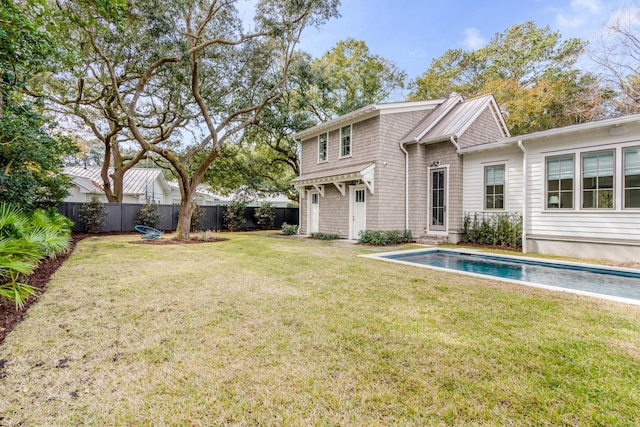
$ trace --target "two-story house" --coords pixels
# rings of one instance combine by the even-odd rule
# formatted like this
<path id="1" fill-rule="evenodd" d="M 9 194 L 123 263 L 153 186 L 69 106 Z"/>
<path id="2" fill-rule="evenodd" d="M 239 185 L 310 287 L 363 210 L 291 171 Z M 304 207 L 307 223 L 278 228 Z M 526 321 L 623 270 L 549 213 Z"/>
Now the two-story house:
<path id="1" fill-rule="evenodd" d="M 462 149 L 490 143 L 509 136 L 509 132 L 495 100 L 492 94 L 465 101 L 461 96 L 456 95 L 449 98 L 425 101 L 374 104 L 303 131 L 294 136 L 301 142 L 301 175 L 292 181 L 300 193 L 300 232 L 307 235 L 316 232 L 334 234 L 355 240 L 364 229 L 388 230 L 411 230 L 414 237 L 433 236 L 456 243 L 461 233 L 463 213 L 463 158 L 458 152 Z"/>

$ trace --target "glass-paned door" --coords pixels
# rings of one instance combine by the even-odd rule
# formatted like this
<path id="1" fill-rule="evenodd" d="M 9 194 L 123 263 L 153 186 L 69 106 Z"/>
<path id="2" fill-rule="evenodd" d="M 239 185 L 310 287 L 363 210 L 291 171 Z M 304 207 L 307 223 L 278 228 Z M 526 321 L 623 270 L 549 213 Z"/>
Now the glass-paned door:
<path id="1" fill-rule="evenodd" d="M 430 194 L 431 209 L 430 216 L 430 230 L 446 230 L 446 210 L 447 192 L 446 183 L 446 169 L 435 169 L 430 172 L 431 179 Z"/>

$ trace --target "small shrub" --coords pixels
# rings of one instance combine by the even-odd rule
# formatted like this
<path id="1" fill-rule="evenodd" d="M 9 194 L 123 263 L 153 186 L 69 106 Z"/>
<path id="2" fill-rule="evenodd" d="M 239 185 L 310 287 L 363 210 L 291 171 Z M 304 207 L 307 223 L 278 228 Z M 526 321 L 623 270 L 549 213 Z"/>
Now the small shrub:
<path id="1" fill-rule="evenodd" d="M 93 196 L 91 200 L 82 206 L 79 213 L 79 218 L 84 225 L 88 233 L 99 233 L 106 222 L 107 217 L 107 213 L 102 202 L 99 201 L 97 197 Z"/>
<path id="2" fill-rule="evenodd" d="M 206 214 L 205 210 L 197 204 L 194 208 L 191 218 L 190 225 L 190 231 L 195 232 L 202 229 L 204 222 Z"/>
<path id="3" fill-rule="evenodd" d="M 294 224 L 289 224 L 285 222 L 285 223 L 282 224 L 282 233 L 286 235 L 293 235 L 298 233 L 299 226 Z"/>
<path id="4" fill-rule="evenodd" d="M 339 235 L 334 234 L 318 233 L 311 233 L 310 238 L 320 240 L 333 240 L 340 239 Z"/>
<path id="5" fill-rule="evenodd" d="M 226 210 L 223 216 L 225 223 L 227 227 L 230 231 L 236 231 L 240 229 L 242 225 L 246 222 L 245 217 L 246 203 L 241 201 L 233 201 L 226 206 Z"/>
<path id="6" fill-rule="evenodd" d="M 136 222 L 137 224 L 155 228 L 159 227 L 162 216 L 159 212 L 158 207 L 154 200 L 148 200 L 142 207 L 138 215 Z"/>
<path id="7" fill-rule="evenodd" d="M 218 231 L 216 230 L 205 230 L 200 233 L 196 235 L 195 236 L 196 239 L 206 242 L 208 242 L 220 240 L 220 238 L 218 235 Z"/>
<path id="8" fill-rule="evenodd" d="M 491 214 L 479 213 L 465 213 L 461 241 L 464 243 L 475 243 L 487 245 L 501 246 L 510 247 L 516 249 L 522 246 L 522 218 L 520 214 L 516 213 L 511 214 L 507 213 Z"/>
<path id="9" fill-rule="evenodd" d="M 270 202 L 266 202 L 262 204 L 262 205 L 255 209 L 254 217 L 256 220 L 258 227 L 262 229 L 268 229 L 272 228 L 275 220 L 276 214 L 275 208 Z"/>
<path id="10" fill-rule="evenodd" d="M 388 231 L 378 230 L 365 230 L 360 233 L 359 243 L 364 244 L 378 245 L 379 246 L 407 243 L 413 241 L 412 235 L 410 230 L 401 231 L 393 230 Z"/>

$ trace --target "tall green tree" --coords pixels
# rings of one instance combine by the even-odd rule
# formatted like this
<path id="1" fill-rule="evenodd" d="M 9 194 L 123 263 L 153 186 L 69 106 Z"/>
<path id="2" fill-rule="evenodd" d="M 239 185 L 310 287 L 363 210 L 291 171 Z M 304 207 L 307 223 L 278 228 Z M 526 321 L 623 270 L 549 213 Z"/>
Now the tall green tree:
<path id="1" fill-rule="evenodd" d="M 63 157 L 74 153 L 78 149 L 68 138 L 56 136 L 54 125 L 41 114 L 41 106 L 23 95 L 22 90 L 35 75 L 51 71 L 55 65 L 64 59 L 64 52 L 59 46 L 59 41 L 54 34 L 53 12 L 44 1 L 22 1 L 0 0 L 0 200 L 16 204 L 29 211 L 39 207 L 57 206 L 66 196 L 70 180 L 60 173 Z"/>
<path id="2" fill-rule="evenodd" d="M 429 99 L 445 97 L 454 92 L 470 97 L 493 93 L 504 112 L 507 123 L 515 135 L 591 120 L 606 114 L 601 103 L 608 95 L 595 76 L 581 71 L 576 66 L 576 62 L 584 50 L 585 44 L 577 39 L 562 40 L 560 33 L 552 31 L 549 27 L 539 28 L 532 21 L 512 26 L 503 33 L 496 34 L 485 47 L 473 51 L 451 50 L 433 61 L 429 69 L 416 80 L 416 90 L 410 95 L 410 99 Z"/>
<path id="3" fill-rule="evenodd" d="M 277 101 L 263 109 L 257 124 L 246 129 L 241 138 L 241 149 L 223 150 L 221 158 L 213 164 L 214 172 L 205 180 L 220 192 L 242 185 L 261 192 L 272 192 L 285 193 L 291 200 L 298 200 L 298 194 L 288 182 L 300 173 L 298 145 L 291 135 L 317 124 L 373 103 L 384 101 L 401 94 L 406 85 L 406 73 L 398 69 L 396 65 L 381 56 L 372 54 L 364 42 L 350 39 L 339 42 L 331 49 L 319 58 L 313 59 L 307 53 L 300 53 L 294 57 L 290 71 L 290 76 L 282 96 Z"/>
<path id="4" fill-rule="evenodd" d="M 145 152 L 162 157 L 171 165 L 181 190 L 181 204 L 177 229 L 177 238 L 188 238 L 190 230 L 190 220 L 195 207 L 193 196 L 203 177 L 226 143 L 233 141 L 250 125 L 256 123 L 265 107 L 281 97 L 295 50 L 303 30 L 310 25 L 319 25 L 337 14 L 338 0 L 259 0 L 256 6 L 256 17 L 251 30 L 245 31 L 233 1 L 203 0 L 180 2 L 165 0 L 142 0 L 117 7 L 118 17 L 109 10 L 102 10 L 103 3 L 58 3 L 69 20 L 70 38 L 76 38 L 76 46 L 87 49 L 79 53 L 92 56 L 87 74 L 99 74 L 102 81 L 107 83 L 95 95 L 108 100 L 118 124 L 126 126 L 126 132 Z"/>

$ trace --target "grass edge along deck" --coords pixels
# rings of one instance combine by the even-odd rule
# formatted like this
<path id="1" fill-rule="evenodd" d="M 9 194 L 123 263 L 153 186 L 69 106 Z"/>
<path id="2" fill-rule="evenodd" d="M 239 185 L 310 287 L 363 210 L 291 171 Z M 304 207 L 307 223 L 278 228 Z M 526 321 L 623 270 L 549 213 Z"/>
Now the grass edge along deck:
<path id="1" fill-rule="evenodd" d="M 486 279 L 491 279 L 554 291 L 566 292 L 640 306 L 640 299 L 635 299 L 587 291 L 506 278 L 485 274 L 481 274 L 405 261 L 401 259 L 409 256 L 423 254 L 427 254 L 431 252 L 470 255 L 487 259 L 496 258 L 523 264 L 541 265 L 572 270 L 576 270 L 607 274 L 607 273 L 625 277 L 640 277 L 640 270 L 630 268 L 606 266 L 577 262 L 541 259 L 531 257 L 489 253 L 478 250 L 466 249 L 431 248 L 397 251 L 360 255 L 361 257 L 381 260 L 406 265 L 431 269 L 445 272 L 454 273 Z"/>

